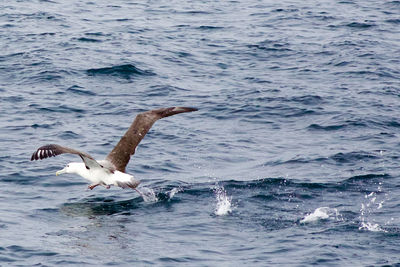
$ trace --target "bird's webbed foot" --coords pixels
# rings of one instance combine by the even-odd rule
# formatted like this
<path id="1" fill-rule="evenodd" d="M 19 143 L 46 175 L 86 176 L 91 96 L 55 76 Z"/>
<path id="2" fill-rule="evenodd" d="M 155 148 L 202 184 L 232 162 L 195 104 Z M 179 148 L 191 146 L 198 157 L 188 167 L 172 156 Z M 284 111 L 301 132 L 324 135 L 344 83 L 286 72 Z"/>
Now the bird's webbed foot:
<path id="1" fill-rule="evenodd" d="M 92 184 L 88 186 L 88 189 L 92 190 L 99 185 L 101 184 Z"/>

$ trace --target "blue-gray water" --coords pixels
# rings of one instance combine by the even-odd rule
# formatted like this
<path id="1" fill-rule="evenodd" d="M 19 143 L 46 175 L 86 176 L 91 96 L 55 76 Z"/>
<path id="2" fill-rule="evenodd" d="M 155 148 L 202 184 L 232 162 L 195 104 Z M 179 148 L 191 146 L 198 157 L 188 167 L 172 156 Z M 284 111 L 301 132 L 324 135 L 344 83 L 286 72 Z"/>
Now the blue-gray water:
<path id="1" fill-rule="evenodd" d="M 279 264 L 283 266 L 376 266 L 400 264 L 400 168 L 400 2 L 356 0 L 332 1 L 208 1 L 103 1 L 12 1 L 1 2 L 0 22 L 0 266 L 134 266 L 138 265 L 181 266 L 267 266 Z M 72 175 L 55 176 L 55 172 L 71 161 L 79 161 L 79 157 L 68 155 L 30 163 L 30 155 L 42 144 L 57 143 L 85 151 L 100 160 L 110 151 L 139 112 L 150 109 L 175 105 L 197 107 L 199 111 L 167 118 L 157 122 L 140 145 L 126 170 L 142 181 L 141 190 L 155 193 L 155 198 L 146 201 L 133 190 L 97 188 L 90 192 L 83 178 Z"/>

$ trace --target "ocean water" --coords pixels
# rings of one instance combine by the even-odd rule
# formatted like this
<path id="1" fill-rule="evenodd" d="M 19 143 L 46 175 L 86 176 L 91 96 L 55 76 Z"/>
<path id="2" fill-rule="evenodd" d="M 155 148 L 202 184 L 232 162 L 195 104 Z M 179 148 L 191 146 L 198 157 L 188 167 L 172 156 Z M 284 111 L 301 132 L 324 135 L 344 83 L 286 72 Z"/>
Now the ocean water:
<path id="1" fill-rule="evenodd" d="M 11 0 L 0 3 L 0 266 L 241 266 L 245 264 L 252 266 L 400 266 L 400 138 L 400 1 L 339 0 L 335 1 L 263 0 L 237 1 L 139 1 L 123 0 L 109 1 Z M 41 161 L 30 162 L 30 156 L 41 144 L 56 143 L 84 151 L 99 159 L 108 154 L 138 113 L 150 109 L 169 106 L 197 107 L 199 111 L 166 118 L 157 122 L 141 143 L 126 170 L 142 181 L 139 189 L 145 193 L 145 198 L 132 190 L 96 188 L 91 192 L 82 178 L 72 175 L 55 176 L 55 172 L 71 161 L 80 161 L 75 155 L 65 155 Z"/>

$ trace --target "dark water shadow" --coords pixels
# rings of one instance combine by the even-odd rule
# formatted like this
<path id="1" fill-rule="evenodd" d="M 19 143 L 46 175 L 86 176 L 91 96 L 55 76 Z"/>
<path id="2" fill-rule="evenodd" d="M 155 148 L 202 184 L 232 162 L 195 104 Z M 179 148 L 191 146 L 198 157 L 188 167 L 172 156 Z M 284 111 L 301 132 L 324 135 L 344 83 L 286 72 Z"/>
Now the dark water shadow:
<path id="1" fill-rule="evenodd" d="M 87 217 L 118 214 L 129 215 L 135 211 L 135 210 L 146 209 L 146 210 L 162 206 L 170 206 L 180 201 L 180 197 L 173 197 L 178 192 L 182 192 L 183 190 L 178 189 L 174 191 L 174 189 L 165 191 L 165 189 L 156 193 L 150 189 L 148 190 L 154 193 L 153 197 L 136 195 L 136 197 L 128 199 L 121 200 L 117 197 L 96 197 L 84 198 L 84 199 L 69 203 L 65 203 L 60 207 L 60 211 L 67 216 Z M 146 193 L 142 187 L 141 191 Z"/>
<path id="2" fill-rule="evenodd" d="M 80 217 L 82 216 L 87 217 L 103 215 L 111 215 L 119 213 L 128 212 L 139 208 L 143 202 L 143 199 L 139 196 L 131 199 L 118 201 L 112 198 L 100 197 L 86 199 L 76 202 L 63 204 L 60 208 L 60 211 L 66 215 L 71 216 L 75 216 Z"/>

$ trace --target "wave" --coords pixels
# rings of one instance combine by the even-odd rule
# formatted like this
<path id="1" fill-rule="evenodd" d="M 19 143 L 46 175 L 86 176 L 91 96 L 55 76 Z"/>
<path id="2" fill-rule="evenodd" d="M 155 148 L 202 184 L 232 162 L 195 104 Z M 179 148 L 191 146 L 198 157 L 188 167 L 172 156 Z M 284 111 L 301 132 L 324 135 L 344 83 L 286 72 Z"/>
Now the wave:
<path id="1" fill-rule="evenodd" d="M 71 92 L 78 95 L 83 95 L 94 96 L 97 94 L 95 93 L 90 91 L 84 90 L 82 89 L 84 88 L 77 85 L 74 85 L 70 87 L 67 90 L 67 92 Z"/>
<path id="2" fill-rule="evenodd" d="M 385 20 L 385 22 L 395 24 L 400 24 L 400 19 L 387 19 L 389 20 Z"/>
<path id="3" fill-rule="evenodd" d="M 78 108 L 65 105 L 55 106 L 43 107 L 37 104 L 30 104 L 29 107 L 30 108 L 36 109 L 37 111 L 46 113 L 50 112 L 61 113 L 72 113 L 70 112 L 79 113 L 85 113 L 86 111 L 86 110 Z"/>
<path id="4" fill-rule="evenodd" d="M 52 129 L 56 126 L 62 125 L 61 124 L 61 122 L 56 122 L 52 123 L 35 123 L 30 126 L 35 129 L 41 128 L 46 129 Z"/>
<path id="5" fill-rule="evenodd" d="M 86 71 L 89 76 L 113 76 L 122 78 L 126 79 L 130 79 L 134 76 L 148 76 L 155 75 L 154 73 L 148 70 L 143 70 L 131 64 L 127 64 L 123 65 L 119 65 L 111 67 L 97 68 L 93 68 Z"/>
<path id="6" fill-rule="evenodd" d="M 26 100 L 24 97 L 20 96 L 11 96 L 1 97 L 0 95 L 0 102 L 9 102 L 11 103 L 22 102 Z M 0 92 L 2 92 L 1 89 Z"/>
<path id="7" fill-rule="evenodd" d="M 347 27 L 362 29 L 366 29 L 376 26 L 375 24 L 369 23 L 353 22 L 346 24 Z"/>
<path id="8" fill-rule="evenodd" d="M 70 130 L 66 131 L 63 131 L 57 134 L 58 137 L 62 140 L 68 140 L 72 139 L 71 140 L 80 138 L 83 137 L 78 134 L 72 131 L 68 131 Z"/>
<path id="9" fill-rule="evenodd" d="M 309 130 L 320 131 L 335 131 L 340 130 L 344 128 L 351 127 L 366 127 L 368 126 L 367 123 L 361 121 L 355 120 L 353 121 L 349 120 L 342 123 L 335 124 L 329 125 L 323 125 L 315 123 L 312 124 L 307 127 Z"/>
<path id="10" fill-rule="evenodd" d="M 102 42 L 101 40 L 92 38 L 82 37 L 75 40 L 82 42 L 97 43 Z"/>
<path id="11" fill-rule="evenodd" d="M 220 30 L 225 28 L 223 27 L 217 26 L 203 25 L 201 26 L 199 26 L 198 29 L 203 30 Z"/>

